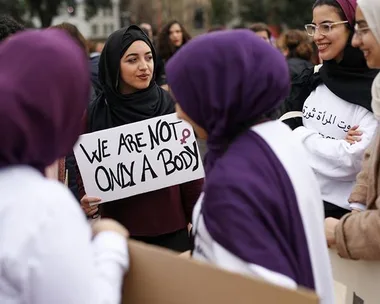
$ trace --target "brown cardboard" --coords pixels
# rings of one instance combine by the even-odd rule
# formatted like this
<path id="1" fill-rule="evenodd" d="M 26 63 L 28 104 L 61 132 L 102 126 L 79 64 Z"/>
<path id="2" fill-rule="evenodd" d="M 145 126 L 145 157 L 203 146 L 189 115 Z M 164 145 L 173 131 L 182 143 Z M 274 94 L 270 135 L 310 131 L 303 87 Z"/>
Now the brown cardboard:
<path id="1" fill-rule="evenodd" d="M 380 304 L 380 291 L 379 287 L 380 277 L 380 261 L 365 261 L 357 260 L 359 261 L 344 259 L 340 258 L 334 249 L 329 250 L 333 273 L 335 294 L 335 304 L 358 304 L 362 303 L 369 304 Z"/>
<path id="2" fill-rule="evenodd" d="M 123 291 L 123 304 L 249 304 L 255 303 L 266 304 L 316 304 L 320 301 L 314 293 L 303 290 L 297 291 L 292 291 L 237 274 L 224 271 L 205 264 L 181 257 L 169 251 L 130 240 L 129 245 L 131 263 L 130 270 L 125 279 Z"/>

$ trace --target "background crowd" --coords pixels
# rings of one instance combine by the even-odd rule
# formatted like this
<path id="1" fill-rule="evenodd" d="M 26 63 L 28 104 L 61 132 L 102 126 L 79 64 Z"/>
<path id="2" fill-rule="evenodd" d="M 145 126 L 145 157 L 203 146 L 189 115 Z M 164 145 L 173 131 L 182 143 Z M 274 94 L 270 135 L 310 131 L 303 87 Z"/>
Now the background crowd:
<path id="1" fill-rule="evenodd" d="M 211 28 L 208 33 L 192 38 L 180 22 L 172 20 L 154 38 L 151 24 L 144 23 L 115 30 L 104 43 L 87 41 L 74 25 L 66 22 L 43 30 L 28 30 L 7 15 L 0 18 L 0 178 L 0 303 L 119 303 L 123 276 L 129 267 L 127 237 L 170 249 L 179 254 L 189 252 L 192 258 L 232 271 L 260 278 L 277 285 L 292 289 L 302 286 L 315 291 L 323 303 L 334 303 L 332 273 L 327 248 L 334 247 L 342 258 L 380 260 L 380 189 L 379 172 L 380 168 L 378 123 L 380 111 L 380 1 L 373 0 L 316 0 L 310 11 L 311 17 L 304 30 L 290 29 L 274 40 L 267 24 L 255 23 L 246 28 L 226 29 L 222 27 Z M 118 127 L 175 112 L 193 126 L 204 161 L 205 178 L 102 204 L 102 198 L 87 193 L 73 151 L 73 146 L 80 135 Z"/>

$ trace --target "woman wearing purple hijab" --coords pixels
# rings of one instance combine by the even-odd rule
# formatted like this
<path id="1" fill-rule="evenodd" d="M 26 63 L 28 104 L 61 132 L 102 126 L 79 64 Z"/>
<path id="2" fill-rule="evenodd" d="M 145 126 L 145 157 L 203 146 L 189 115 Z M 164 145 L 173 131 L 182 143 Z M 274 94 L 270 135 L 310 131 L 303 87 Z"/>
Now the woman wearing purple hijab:
<path id="1" fill-rule="evenodd" d="M 91 231 L 84 215 L 75 199 L 64 185 L 58 182 L 44 177 L 45 168 L 70 152 L 81 131 L 81 119 L 88 103 L 90 81 L 87 60 L 83 51 L 66 33 L 56 30 L 34 31 L 17 34 L 0 45 L 0 150 L 0 303 L 51 304 L 119 303 L 121 286 L 124 272 L 128 265 L 127 232 L 122 226 L 110 220 L 98 222 Z"/>
<path id="2" fill-rule="evenodd" d="M 177 101 L 177 115 L 190 122 L 200 138 L 207 139 L 209 152 L 206 158 L 206 182 L 203 193 L 193 212 L 193 225 L 195 242 L 193 257 L 229 270 L 254 276 L 285 287 L 295 289 L 300 285 L 317 291 L 322 303 L 333 303 L 332 278 L 323 227 L 323 210 L 317 182 L 307 163 L 306 155 L 300 142 L 291 136 L 291 131 L 284 123 L 270 119 L 273 113 L 287 95 L 290 87 L 287 65 L 281 53 L 248 30 L 235 30 L 207 34 L 194 39 L 187 44 L 172 57 L 167 66 L 168 82 Z"/>

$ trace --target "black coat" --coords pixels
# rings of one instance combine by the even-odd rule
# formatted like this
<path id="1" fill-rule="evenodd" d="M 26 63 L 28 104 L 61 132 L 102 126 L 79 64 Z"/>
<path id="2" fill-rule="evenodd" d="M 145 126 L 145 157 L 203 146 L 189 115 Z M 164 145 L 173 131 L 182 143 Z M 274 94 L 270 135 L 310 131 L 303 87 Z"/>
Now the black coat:
<path id="1" fill-rule="evenodd" d="M 292 81 L 302 74 L 303 71 L 307 68 L 311 67 L 312 65 L 312 63 L 306 60 L 298 58 L 289 58 L 287 61 L 289 69 L 290 76 Z"/>

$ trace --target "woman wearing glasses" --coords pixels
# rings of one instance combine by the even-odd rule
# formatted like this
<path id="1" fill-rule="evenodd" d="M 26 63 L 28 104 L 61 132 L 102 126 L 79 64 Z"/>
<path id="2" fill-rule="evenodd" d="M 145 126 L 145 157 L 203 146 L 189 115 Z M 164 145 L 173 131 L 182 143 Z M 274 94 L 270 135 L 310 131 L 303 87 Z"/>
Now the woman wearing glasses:
<path id="1" fill-rule="evenodd" d="M 307 33 L 313 38 L 324 64 L 320 67 L 306 69 L 302 75 L 293 82 L 292 91 L 285 103 L 286 111 L 302 111 L 302 123 L 298 124 L 294 121 L 285 121 L 294 129 L 293 134 L 302 141 L 308 153 L 309 163 L 313 169 L 318 179 L 324 203 L 326 217 L 340 218 L 351 210 L 348 199 L 354 185 L 356 176 L 360 170 L 364 152 L 372 138 L 377 126 L 377 121 L 371 111 L 371 86 L 377 71 L 370 70 L 367 66 L 364 57 L 360 50 L 351 46 L 351 42 L 354 32 L 354 23 L 356 0 L 317 0 L 313 7 L 313 22 L 305 26 Z M 361 137 L 356 141 L 350 143 L 346 138 L 351 128 L 360 130 Z"/>
<path id="2" fill-rule="evenodd" d="M 329 245 L 336 245 L 338 252 L 343 258 L 375 260 L 380 260 L 380 237 L 379 233 L 380 219 L 379 215 L 380 205 L 380 181 L 379 177 L 380 161 L 380 133 L 378 132 L 376 137 L 371 146 L 367 151 L 362 170 L 358 176 L 356 185 L 351 195 L 350 200 L 363 203 L 363 208 L 365 211 L 348 214 L 339 221 L 338 220 L 329 218 L 325 220 L 326 235 Z M 356 15 L 356 28 L 355 35 L 353 39 L 353 45 L 361 49 L 370 68 L 380 68 L 380 1 L 376 0 L 359 0 Z M 380 73 L 374 80 L 372 88 L 372 107 L 376 118 L 380 120 Z"/>

